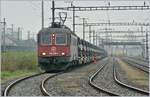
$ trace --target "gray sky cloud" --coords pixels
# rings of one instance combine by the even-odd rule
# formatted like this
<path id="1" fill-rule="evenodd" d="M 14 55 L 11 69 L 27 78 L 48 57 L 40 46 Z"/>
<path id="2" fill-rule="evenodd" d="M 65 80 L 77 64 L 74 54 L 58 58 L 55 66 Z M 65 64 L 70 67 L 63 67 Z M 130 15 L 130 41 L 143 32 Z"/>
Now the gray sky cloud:
<path id="1" fill-rule="evenodd" d="M 17 1 L 10 1 L 6 0 L 8 1 L 1 1 L 1 14 L 2 18 L 6 18 L 8 25 L 6 26 L 10 27 L 11 24 L 13 24 L 17 27 L 23 27 L 24 31 L 23 36 L 24 34 L 24 39 L 27 33 L 28 29 L 29 30 L 35 34 L 39 33 L 38 32 L 41 28 L 41 1 Z M 86 17 L 89 19 L 86 21 L 91 22 L 106 22 L 109 20 L 112 22 L 132 22 L 133 20 L 137 22 L 148 22 L 150 14 L 150 10 L 141 10 L 135 11 L 132 10 L 128 11 L 102 11 L 82 12 L 76 12 L 76 16 L 77 15 L 81 17 Z M 83 1 L 75 1 L 73 2 L 75 6 L 101 6 L 108 5 L 108 1 L 85 1 L 81 0 Z M 48 27 L 51 21 L 49 18 L 51 17 L 51 2 L 50 0 L 46 0 L 44 3 L 44 12 L 45 12 L 44 16 L 45 27 Z M 110 1 L 110 4 L 113 5 L 143 5 L 144 1 L 140 0 L 141 1 Z M 136 29 L 140 29 L 140 27 L 111 27 L 110 25 L 110 28 L 113 28 L 119 30 Z M 57 1 L 56 3 L 56 7 L 70 6 L 70 4 L 63 1 Z M 80 37 L 82 34 L 82 27 L 80 26 L 76 26 L 76 32 Z M 72 28 L 72 20 L 68 20 L 65 24 Z M 82 20 L 80 19 L 76 19 L 76 23 L 82 23 Z M 101 27 L 94 27 L 96 30 L 101 28 L 105 28 L 105 26 Z M 72 12 L 68 12 L 68 16 L 70 17 L 72 16 Z M 146 5 L 150 5 L 150 1 L 146 1 Z M 60 10 L 57 10 L 56 13 L 61 12 Z M 88 30 L 87 27 L 86 30 Z"/>

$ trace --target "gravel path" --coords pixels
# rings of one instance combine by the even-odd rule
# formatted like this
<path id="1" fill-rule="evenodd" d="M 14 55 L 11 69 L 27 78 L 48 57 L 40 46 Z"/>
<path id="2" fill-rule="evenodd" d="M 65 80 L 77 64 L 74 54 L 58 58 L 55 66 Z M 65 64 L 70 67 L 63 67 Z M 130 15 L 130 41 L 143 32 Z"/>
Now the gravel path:
<path id="1" fill-rule="evenodd" d="M 40 90 L 40 82 L 46 77 L 50 75 L 51 74 L 42 74 L 44 75 L 40 75 L 32 78 L 27 79 L 23 81 L 22 81 L 16 85 L 10 90 L 9 95 L 10 96 L 43 96 Z"/>
<path id="2" fill-rule="evenodd" d="M 120 94 L 122 96 L 146 96 L 135 91 L 133 91 L 130 89 L 129 89 L 122 87 L 115 82 L 113 76 L 113 63 L 112 65 L 113 61 L 111 59 L 109 63 L 110 64 L 107 64 L 99 74 L 95 80 L 93 81 L 98 85 L 100 86 L 98 87 L 101 87 L 105 89 L 113 92 L 116 93 Z M 123 75 L 122 77 L 124 77 Z"/>
<path id="3" fill-rule="evenodd" d="M 47 84 L 46 88 L 47 88 L 49 93 L 53 96 L 59 96 L 57 95 L 62 96 L 107 96 L 109 95 L 98 91 L 97 91 L 91 87 L 88 83 L 89 78 L 91 75 L 92 74 L 107 61 L 106 60 L 105 58 L 104 60 L 102 60 L 98 62 L 96 63 L 98 64 L 91 64 L 84 66 L 78 68 L 70 72 L 65 73 L 54 78 L 53 78 L 47 82 Z"/>

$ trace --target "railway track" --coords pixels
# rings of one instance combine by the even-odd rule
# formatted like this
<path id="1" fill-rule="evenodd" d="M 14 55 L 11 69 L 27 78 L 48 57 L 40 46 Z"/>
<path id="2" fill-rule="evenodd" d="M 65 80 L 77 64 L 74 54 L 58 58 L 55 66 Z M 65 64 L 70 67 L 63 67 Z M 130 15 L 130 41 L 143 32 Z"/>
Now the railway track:
<path id="1" fill-rule="evenodd" d="M 128 59 L 123 59 L 126 63 L 130 64 L 135 67 L 147 73 L 149 73 L 149 66 L 138 63 L 139 62 L 132 61 Z"/>
<path id="2" fill-rule="evenodd" d="M 54 77 L 64 73 L 67 72 L 71 71 L 73 69 L 68 67 L 70 66 L 68 64 L 65 68 L 64 66 L 64 71 L 56 73 L 56 74 L 49 76 L 42 81 L 40 85 L 40 89 L 43 95 L 46 96 L 51 96 L 49 92 L 48 94 L 48 91 L 45 86 L 46 86 L 46 82 L 50 79 L 54 78 Z"/>
<path id="3" fill-rule="evenodd" d="M 6 87 L 4 91 L 3 96 L 8 96 L 9 92 L 12 88 L 12 87 L 25 80 L 30 78 L 35 77 L 46 73 L 44 72 L 45 73 L 40 73 L 29 76 L 18 79 L 11 83 Z"/>
<path id="4" fill-rule="evenodd" d="M 96 84 L 93 82 L 94 78 L 101 72 L 101 70 L 107 65 L 105 64 L 100 68 L 90 77 L 89 82 L 90 86 L 92 86 L 94 88 L 99 91 L 102 91 L 110 95 L 111 96 L 119 96 L 119 94 L 115 93 L 112 92 L 100 87 Z"/>
<path id="5" fill-rule="evenodd" d="M 147 59 L 136 57 L 138 58 L 133 57 L 129 57 L 136 60 L 140 60 L 144 62 L 149 63 L 149 60 L 145 60 Z"/>
<path id="6" fill-rule="evenodd" d="M 50 79 L 55 77 L 56 76 L 57 76 L 65 72 L 60 72 L 58 73 L 57 73 L 51 76 L 49 76 L 42 81 L 40 85 L 40 87 L 41 91 L 44 96 L 51 96 L 49 92 L 48 94 L 48 91 L 45 86 L 46 86 L 46 82 Z"/>
<path id="7" fill-rule="evenodd" d="M 97 85 L 94 81 L 94 80 L 96 77 L 103 69 L 108 63 L 105 63 L 90 77 L 89 82 L 90 86 L 91 86 L 96 89 L 96 90 L 101 91 L 108 94 L 108 95 L 113 96 L 120 96 L 120 94 L 113 92 L 109 90 L 103 88 Z M 143 90 L 139 88 L 134 87 L 130 85 L 124 83 L 119 80 L 118 81 L 117 75 L 116 66 L 113 61 L 113 76 L 115 83 L 122 87 L 126 88 L 130 88 L 128 89 L 139 92 L 143 94 L 149 95 L 149 91 Z M 46 88 L 46 85 L 47 81 L 65 72 L 58 72 L 60 73 L 55 73 L 52 75 L 50 75 L 41 81 L 41 84 L 39 84 L 40 89 L 42 94 L 45 96 L 51 96 L 51 95 Z M 10 95 L 9 94 L 10 89 L 12 89 L 12 87 L 24 80 L 34 77 L 44 74 L 46 73 L 40 73 L 38 74 L 33 75 L 26 77 L 22 78 L 15 81 L 6 87 L 6 88 L 3 95 L 6 96 Z"/>
<path id="8" fill-rule="evenodd" d="M 116 65 L 114 63 L 113 65 L 113 73 L 114 79 L 117 84 L 122 86 L 133 90 L 144 94 L 149 95 L 149 91 L 144 90 L 130 85 L 124 83 L 120 81 L 117 77 Z"/>
<path id="9" fill-rule="evenodd" d="M 103 88 L 98 85 L 99 84 L 94 83 L 94 80 L 96 77 L 102 70 L 106 65 L 105 63 L 101 68 L 100 68 L 90 77 L 89 82 L 90 86 L 91 86 L 97 90 L 100 91 L 102 91 L 110 95 L 111 96 L 121 96 L 121 94 L 110 91 Z M 121 87 L 126 88 L 135 92 L 137 92 L 145 95 L 149 95 L 149 91 L 148 91 L 138 88 L 132 86 L 124 83 L 122 82 L 117 78 L 116 69 L 114 62 L 113 63 L 113 76 L 115 83 L 119 85 Z"/>
<path id="10" fill-rule="evenodd" d="M 43 80 L 42 79 L 41 84 L 39 84 L 40 89 L 42 94 L 45 96 L 50 96 L 50 95 L 47 91 L 45 87 L 46 81 L 48 81 L 50 79 L 63 73 L 71 71 L 72 69 L 67 66 L 64 68 L 65 70 L 61 72 L 55 71 L 59 73 L 55 73 L 47 77 Z M 5 89 L 3 93 L 3 96 L 8 96 L 10 90 L 16 85 L 25 80 L 38 76 L 46 74 L 46 72 L 42 72 L 44 73 L 40 73 L 25 77 L 18 79 L 8 85 Z"/>

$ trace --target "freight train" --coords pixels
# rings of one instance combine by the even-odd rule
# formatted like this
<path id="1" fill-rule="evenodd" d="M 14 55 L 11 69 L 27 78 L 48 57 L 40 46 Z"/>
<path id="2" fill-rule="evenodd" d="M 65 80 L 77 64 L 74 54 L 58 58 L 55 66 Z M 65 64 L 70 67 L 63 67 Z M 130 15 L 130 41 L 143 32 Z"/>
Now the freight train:
<path id="1" fill-rule="evenodd" d="M 106 56 L 108 56 L 107 55 L 106 51 L 102 48 L 96 46 L 80 38 L 74 33 L 66 26 L 62 26 L 58 24 L 55 24 L 55 26 L 42 29 L 43 30 L 40 30 L 37 36 L 38 44 L 38 63 L 40 67 L 46 71 L 60 70 L 64 70 L 69 67 L 72 66 L 86 64 L 92 62 L 93 62 L 94 58 L 98 60 Z"/>

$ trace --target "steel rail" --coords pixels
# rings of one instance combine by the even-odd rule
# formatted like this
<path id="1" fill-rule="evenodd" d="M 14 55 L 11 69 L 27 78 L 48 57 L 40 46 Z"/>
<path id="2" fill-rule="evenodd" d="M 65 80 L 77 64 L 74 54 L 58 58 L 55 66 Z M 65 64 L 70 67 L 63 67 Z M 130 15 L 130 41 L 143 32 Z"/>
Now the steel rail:
<path id="1" fill-rule="evenodd" d="M 149 73 L 149 66 L 146 66 L 146 65 L 142 65 L 138 63 L 127 59 L 124 59 L 125 62 L 132 65 L 133 66 L 147 73 Z M 148 69 L 148 70 L 146 70 L 143 68 L 140 67 L 140 66 L 145 67 L 146 69 Z M 137 64 L 137 65 L 134 65 L 134 64 Z M 137 65 L 139 65 L 137 66 Z"/>
<path id="2" fill-rule="evenodd" d="M 149 95 L 149 91 L 144 90 L 130 85 L 124 83 L 120 81 L 117 77 L 115 64 L 113 62 L 113 76 L 116 83 L 124 87 L 137 91 L 144 94 Z"/>
<path id="3" fill-rule="evenodd" d="M 40 87 L 41 91 L 44 96 L 51 96 L 49 92 L 48 94 L 48 90 L 47 92 L 45 85 L 46 87 L 46 83 L 49 79 L 54 78 L 54 77 L 64 73 L 67 72 L 71 71 L 71 69 L 69 69 L 69 67 L 71 63 L 69 63 L 64 67 L 62 72 L 59 72 L 53 75 L 46 78 L 41 82 Z"/>
<path id="4" fill-rule="evenodd" d="M 141 64 L 135 61 L 131 60 L 129 60 L 129 61 L 139 65 L 144 67 L 149 68 L 149 66 L 145 65 L 141 65 Z M 142 60 L 141 59 L 141 61 L 142 61 Z"/>
<path id="5" fill-rule="evenodd" d="M 45 86 L 46 86 L 46 82 L 50 79 L 55 77 L 56 76 L 57 76 L 61 74 L 65 72 L 60 72 L 58 73 L 57 73 L 44 79 L 41 83 L 40 87 L 41 91 L 44 96 L 51 96 L 49 92 L 48 94 L 48 92 Z"/>
<path id="6" fill-rule="evenodd" d="M 105 64 L 97 70 L 89 79 L 89 85 L 96 89 L 96 90 L 105 92 L 106 93 L 110 95 L 111 96 L 121 96 L 119 94 L 115 93 L 112 92 L 104 89 L 100 87 L 93 82 L 94 78 L 99 74 L 99 72 L 107 65 Z"/>
<path id="7" fill-rule="evenodd" d="M 5 89 L 3 94 L 4 96 L 8 96 L 9 92 L 12 88 L 14 86 L 24 80 L 37 76 L 44 74 L 46 73 L 44 72 L 42 73 L 40 73 L 32 75 L 18 79 L 8 85 Z"/>
<path id="8" fill-rule="evenodd" d="M 133 57 L 129 57 L 128 55 L 128 57 L 133 59 L 136 60 L 140 60 L 144 62 L 149 63 L 149 60 L 147 60 L 143 58 L 140 58 L 136 57 L 138 58 Z"/>

